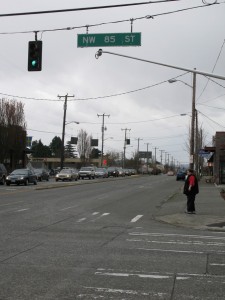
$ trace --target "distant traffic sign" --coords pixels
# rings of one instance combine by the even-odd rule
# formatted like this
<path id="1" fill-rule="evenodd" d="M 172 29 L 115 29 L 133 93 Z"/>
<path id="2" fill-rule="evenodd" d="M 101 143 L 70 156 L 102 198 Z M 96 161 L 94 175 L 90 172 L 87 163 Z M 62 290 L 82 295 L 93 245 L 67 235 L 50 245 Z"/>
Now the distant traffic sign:
<path id="1" fill-rule="evenodd" d="M 152 158 L 152 152 L 150 151 L 146 152 L 148 151 L 139 151 L 139 158 L 145 158 L 149 159 L 147 158 Z"/>
<path id="2" fill-rule="evenodd" d="M 141 33 L 107 33 L 103 34 L 78 34 L 77 37 L 77 47 L 99 47 L 104 46 L 104 47 L 125 46 L 141 46 Z"/>

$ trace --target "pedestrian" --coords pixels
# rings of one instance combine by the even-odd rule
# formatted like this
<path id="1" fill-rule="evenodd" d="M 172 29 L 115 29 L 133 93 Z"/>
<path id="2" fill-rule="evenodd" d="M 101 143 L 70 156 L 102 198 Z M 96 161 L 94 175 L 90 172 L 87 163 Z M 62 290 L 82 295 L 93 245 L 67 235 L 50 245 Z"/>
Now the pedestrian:
<path id="1" fill-rule="evenodd" d="M 197 193 L 198 195 L 199 191 L 198 182 L 197 178 L 194 174 L 194 172 L 192 169 L 188 169 L 187 172 L 187 177 L 185 181 L 183 193 L 187 196 L 187 208 L 186 213 L 191 214 L 195 214 L 195 198 Z"/>

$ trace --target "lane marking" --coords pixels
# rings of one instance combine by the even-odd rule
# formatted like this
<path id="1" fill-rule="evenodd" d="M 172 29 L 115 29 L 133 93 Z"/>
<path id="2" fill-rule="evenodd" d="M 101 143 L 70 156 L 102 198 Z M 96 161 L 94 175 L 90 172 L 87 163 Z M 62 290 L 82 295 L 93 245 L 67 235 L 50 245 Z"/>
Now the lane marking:
<path id="1" fill-rule="evenodd" d="M 133 223 L 138 221 L 142 216 L 143 218 L 143 215 L 138 215 L 129 222 L 132 222 Z"/>
<path id="2" fill-rule="evenodd" d="M 93 212 L 92 215 L 96 215 L 100 213 L 98 212 Z"/>
<path id="3" fill-rule="evenodd" d="M 58 211 L 62 211 L 72 208 L 77 207 L 77 205 L 73 206 L 72 206 L 61 209 Z"/>
<path id="4" fill-rule="evenodd" d="M 117 272 L 115 273 L 111 272 L 113 273 L 107 272 L 95 272 L 95 275 L 108 276 L 125 277 L 136 276 L 140 278 L 145 278 L 162 279 L 168 279 L 172 277 L 173 276 L 165 275 L 148 274 L 143 274 L 127 273 L 117 273 Z"/>
<path id="5" fill-rule="evenodd" d="M 179 250 L 170 250 L 158 249 L 142 248 L 136 248 L 136 250 L 152 251 L 163 252 L 181 253 L 200 254 L 204 254 L 204 252 L 200 251 L 195 251 Z M 224 252 L 223 250 L 222 252 Z"/>
<path id="6" fill-rule="evenodd" d="M 149 243 L 164 244 L 168 244 L 185 245 L 189 245 L 208 246 L 213 246 L 224 247 L 225 245 L 225 243 L 209 242 L 204 243 L 203 241 L 189 241 L 185 242 L 177 240 L 178 241 L 158 241 L 152 240 L 138 239 L 132 238 L 134 239 L 126 239 L 126 241 L 131 242 L 144 242 Z"/>
<path id="7" fill-rule="evenodd" d="M 20 212 L 29 210 L 29 208 L 24 208 L 26 209 L 21 209 L 16 211 L 16 212 Z"/>
<path id="8" fill-rule="evenodd" d="M 86 218 L 82 218 L 78 220 L 77 221 L 77 222 L 81 222 L 85 220 L 86 220 Z"/>
<path id="9" fill-rule="evenodd" d="M 220 237 L 211 236 L 195 235 L 190 235 L 174 234 L 167 234 L 155 233 L 151 233 L 135 232 L 131 232 L 133 233 L 129 233 L 129 235 L 134 235 L 134 236 L 138 235 L 142 236 L 146 236 L 163 237 L 171 237 L 169 236 L 181 237 L 188 238 L 186 237 L 193 238 L 206 239 L 225 240 L 225 237 L 220 236 Z"/>
<path id="10" fill-rule="evenodd" d="M 104 213 L 102 214 L 96 218 L 90 221 L 93 222 L 94 222 L 99 219 L 105 216 L 110 215 L 110 213 Z"/>

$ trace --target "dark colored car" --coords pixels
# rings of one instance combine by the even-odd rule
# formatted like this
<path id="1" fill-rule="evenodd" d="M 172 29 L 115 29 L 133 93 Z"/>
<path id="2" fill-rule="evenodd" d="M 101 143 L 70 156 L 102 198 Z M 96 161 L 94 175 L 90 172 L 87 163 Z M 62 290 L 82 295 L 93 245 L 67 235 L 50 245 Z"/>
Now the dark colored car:
<path id="1" fill-rule="evenodd" d="M 186 172 L 184 171 L 178 171 L 176 175 L 176 179 L 177 181 L 181 180 L 185 180 L 186 176 Z"/>
<path id="2" fill-rule="evenodd" d="M 40 181 L 44 180 L 49 181 L 49 172 L 48 174 L 47 170 L 40 168 L 36 169 L 34 169 L 34 171 L 37 177 L 37 180 Z"/>
<path id="3" fill-rule="evenodd" d="M 37 183 L 37 178 L 34 172 L 30 169 L 16 169 L 10 174 L 6 177 L 6 184 L 8 185 L 13 184 L 17 184 L 17 185 L 21 184 L 28 185 L 29 183 L 33 183 L 35 186 Z"/>
<path id="4" fill-rule="evenodd" d="M 95 171 L 95 177 L 98 178 L 108 178 L 108 171 L 104 168 L 97 168 Z"/>
<path id="5" fill-rule="evenodd" d="M 119 172 L 117 168 L 115 167 L 110 167 L 107 169 L 109 178 L 110 176 L 117 177 L 119 176 Z"/>
<path id="6" fill-rule="evenodd" d="M 3 184 L 4 185 L 6 181 L 7 173 L 7 171 L 4 165 L 2 164 L 0 164 L 0 184 Z"/>

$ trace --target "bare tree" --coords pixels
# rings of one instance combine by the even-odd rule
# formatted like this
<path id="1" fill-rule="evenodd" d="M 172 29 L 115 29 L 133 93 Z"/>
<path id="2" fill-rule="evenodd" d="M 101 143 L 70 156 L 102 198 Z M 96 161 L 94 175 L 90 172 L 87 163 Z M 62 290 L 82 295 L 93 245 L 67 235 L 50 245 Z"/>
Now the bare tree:
<path id="1" fill-rule="evenodd" d="M 10 100 L 2 98 L 0 101 L 0 161 L 3 162 L 7 159 L 10 159 L 10 167 L 13 168 L 18 161 L 24 159 L 24 151 L 26 147 L 26 127 L 24 111 L 24 104 L 15 100 Z"/>
<path id="2" fill-rule="evenodd" d="M 88 135 L 88 134 L 85 130 L 81 129 L 78 134 L 78 137 L 77 150 L 79 154 L 81 160 L 84 165 L 88 162 L 90 157 L 91 151 L 91 139 L 92 137 Z"/>

